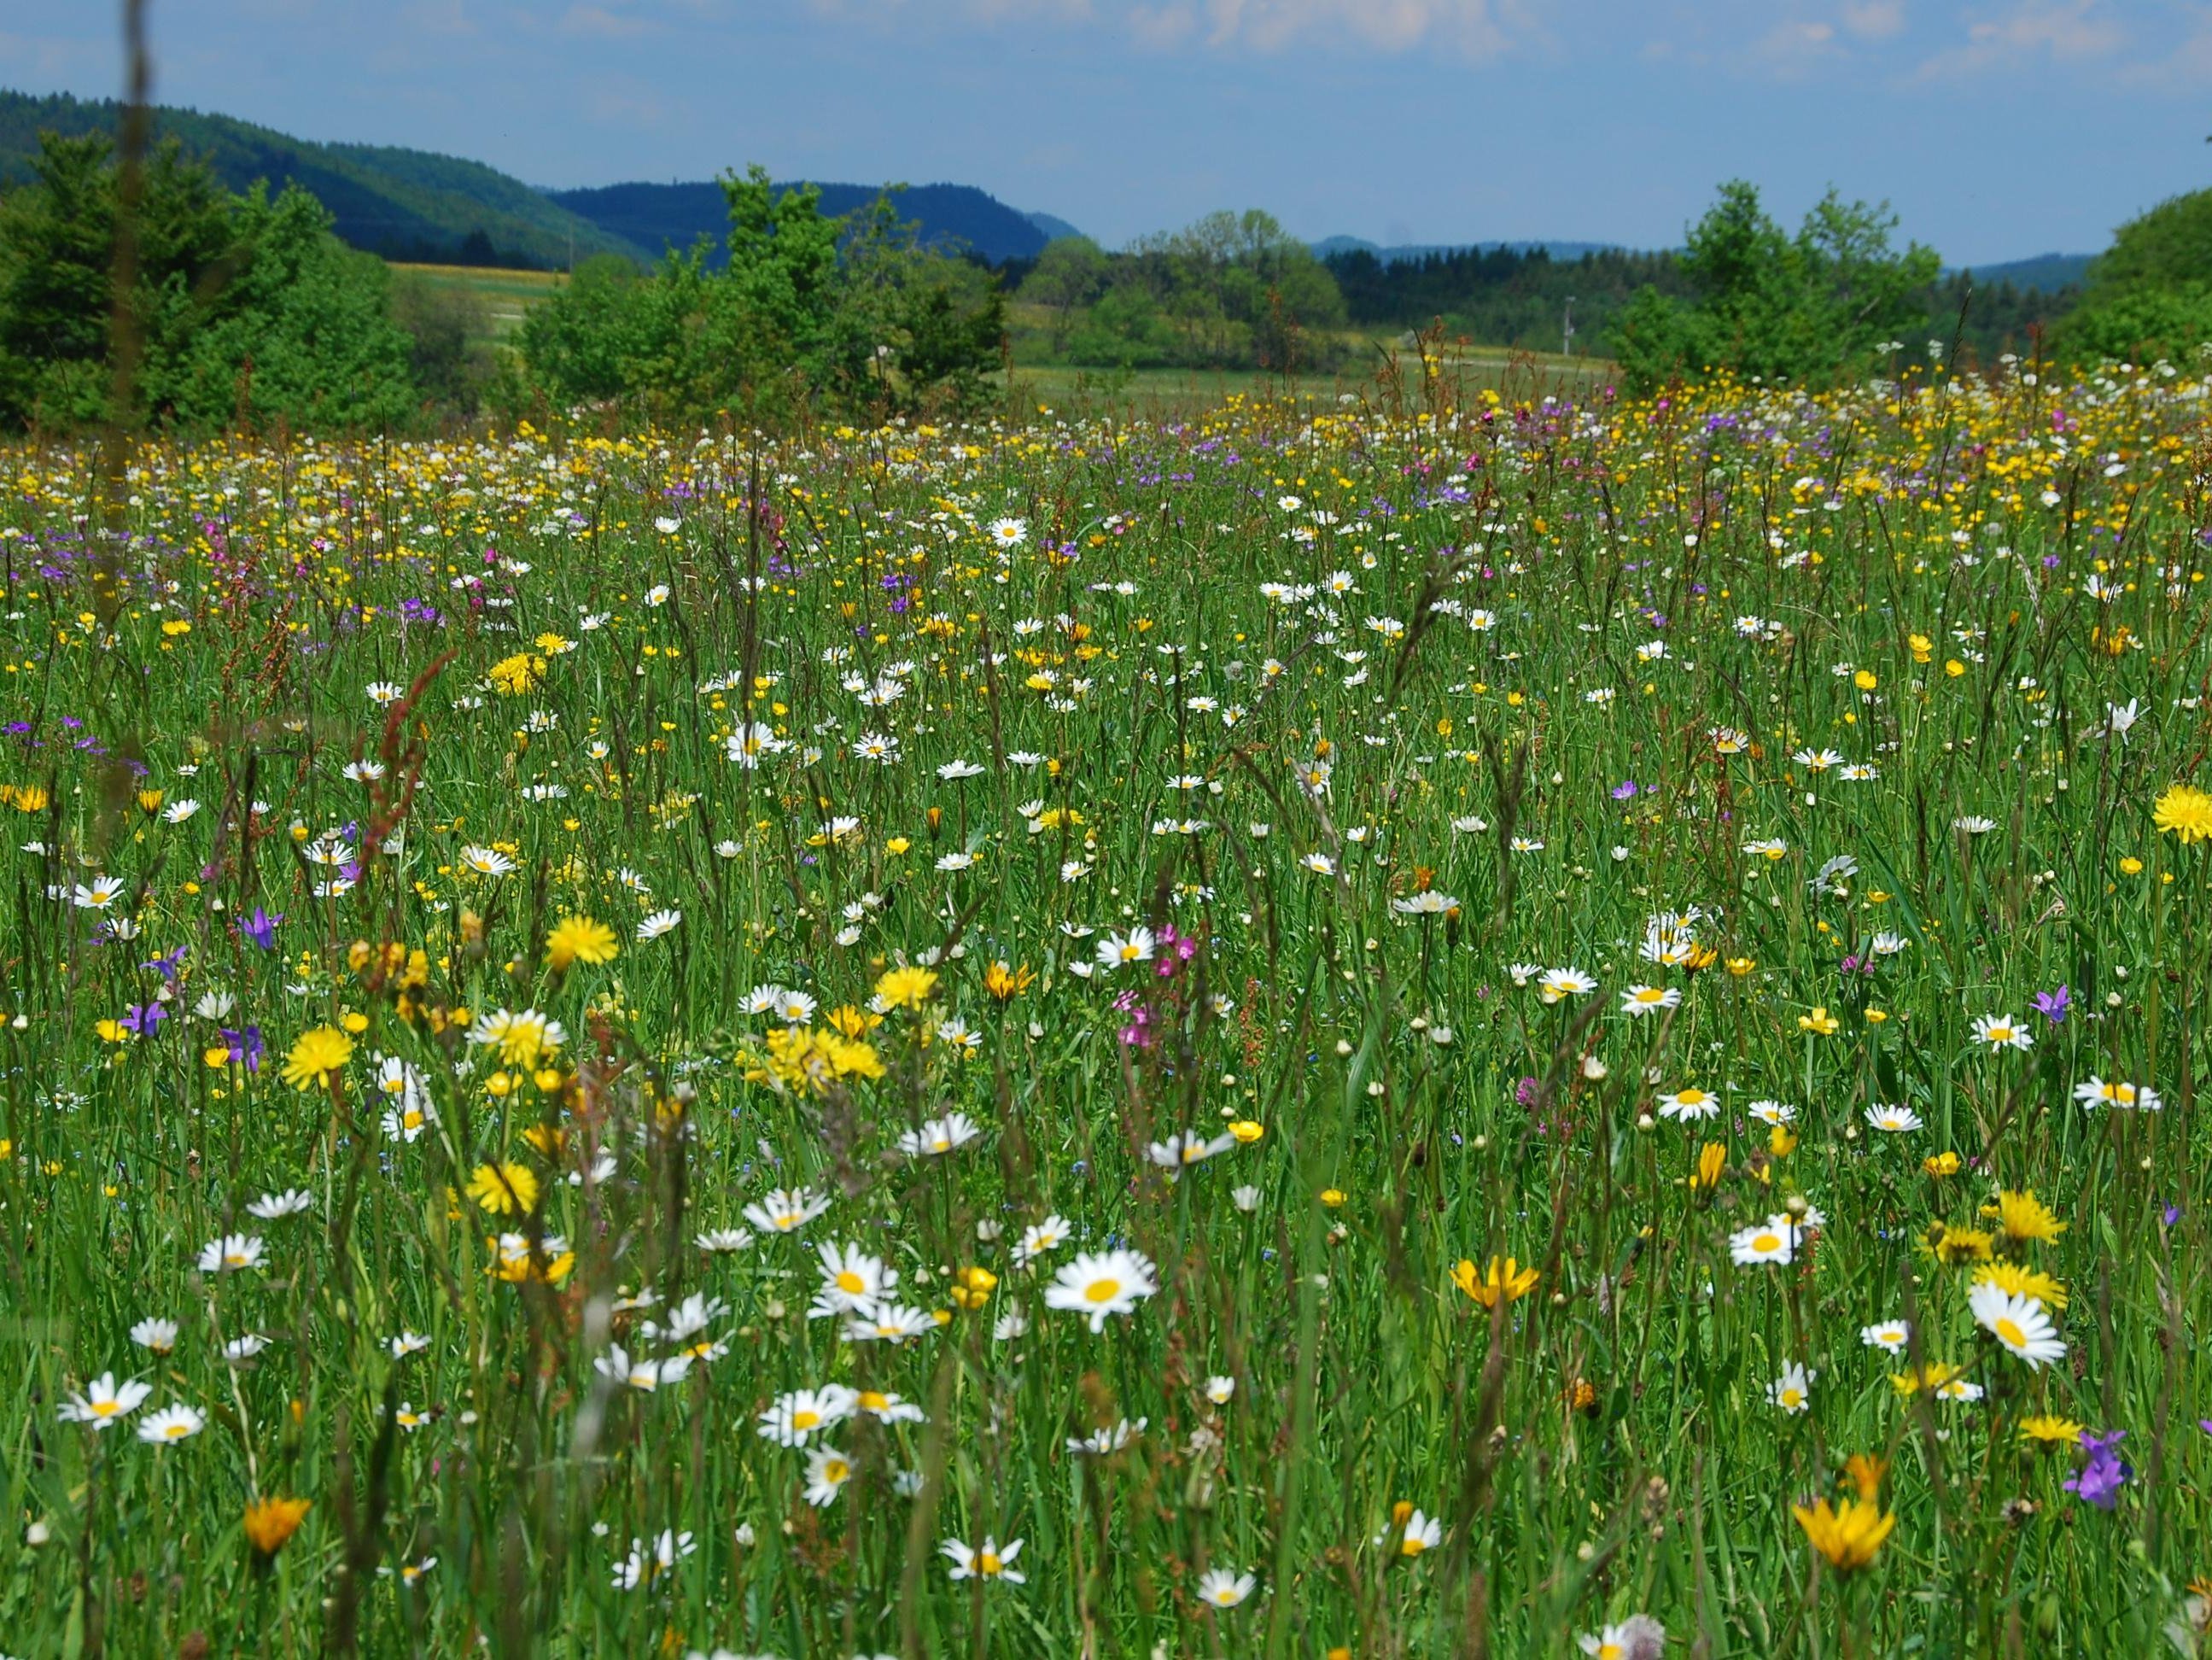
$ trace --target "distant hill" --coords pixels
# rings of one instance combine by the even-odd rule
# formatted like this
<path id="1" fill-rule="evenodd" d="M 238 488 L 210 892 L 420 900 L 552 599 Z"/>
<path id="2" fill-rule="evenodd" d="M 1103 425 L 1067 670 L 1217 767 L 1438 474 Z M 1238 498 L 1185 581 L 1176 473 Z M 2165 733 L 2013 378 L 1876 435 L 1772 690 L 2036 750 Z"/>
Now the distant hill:
<path id="1" fill-rule="evenodd" d="M 1084 234 L 1076 227 L 1066 221 L 1048 213 L 1032 211 L 1024 216 L 1050 240 L 1082 237 Z"/>
<path id="2" fill-rule="evenodd" d="M 392 147 L 311 143 L 232 118 L 163 106 L 156 111 L 156 136 L 177 137 L 189 153 L 206 159 L 225 186 L 238 192 L 264 179 L 274 191 L 292 181 L 311 192 L 334 215 L 337 234 L 349 244 L 389 257 L 484 265 L 508 265 L 555 267 L 601 251 L 639 257 L 641 250 L 564 209 L 538 191 L 488 166 L 429 152 Z M 112 100 L 82 100 L 65 95 L 39 97 L 0 89 L 0 189 L 25 179 L 42 129 L 71 135 L 117 130 L 121 106 Z"/>
<path id="3" fill-rule="evenodd" d="M 635 183 L 550 192 L 548 200 L 594 224 L 605 234 L 657 255 L 665 248 L 687 249 L 703 234 L 714 246 L 714 264 L 726 257 L 722 245 L 729 222 L 721 186 L 711 181 L 666 184 Z M 896 199 L 902 217 L 919 222 L 925 242 L 963 245 L 994 264 L 1036 257 L 1050 236 L 1028 216 L 975 187 L 943 183 L 908 187 Z M 826 182 L 819 185 L 823 212 L 838 216 L 867 205 L 878 194 L 878 187 Z"/>
<path id="4" fill-rule="evenodd" d="M 2052 252 L 2020 260 L 1968 268 L 1978 283 L 1993 284 L 2008 281 L 2016 289 L 2049 293 L 2082 283 L 2094 255 Z"/>
<path id="5" fill-rule="evenodd" d="M 1587 254 L 1618 251 L 1620 245 L 1597 242 L 1528 240 L 1382 246 L 1362 239 L 1336 234 L 1310 245 L 1316 257 L 1324 259 L 1338 255 L 1363 252 L 1370 254 L 1385 265 L 1420 259 L 1433 255 L 1446 255 L 1471 251 L 1505 250 L 1521 254 L 1541 250 L 1555 261 L 1578 260 Z"/>

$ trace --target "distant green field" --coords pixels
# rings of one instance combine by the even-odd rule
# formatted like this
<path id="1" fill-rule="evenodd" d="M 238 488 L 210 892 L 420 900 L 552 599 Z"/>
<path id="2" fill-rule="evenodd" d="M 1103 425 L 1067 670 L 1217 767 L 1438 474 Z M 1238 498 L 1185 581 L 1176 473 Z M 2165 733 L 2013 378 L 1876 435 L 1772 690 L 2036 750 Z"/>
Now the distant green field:
<path id="1" fill-rule="evenodd" d="M 437 289 L 465 295 L 481 303 L 484 315 L 484 338 L 502 341 L 518 329 L 527 309 L 545 299 L 568 280 L 566 273 L 500 268 L 485 268 L 393 262 L 392 271 L 415 276 Z"/>
<path id="2" fill-rule="evenodd" d="M 1322 401 L 1372 395 L 1387 357 L 1395 355 L 1410 397 L 1418 397 L 1419 361 L 1398 337 L 1346 329 L 1334 337 L 1345 366 L 1334 371 L 1291 379 L 1247 369 L 1120 368 L 1024 361 L 1030 331 L 1017 327 L 1014 384 L 1018 398 L 1054 407 L 1063 413 L 1114 411 L 1154 417 L 1182 415 L 1217 405 L 1232 395 L 1296 396 Z M 1451 348 L 1443 355 L 1441 373 L 1454 379 L 1460 391 L 1510 388 L 1518 396 L 1580 390 L 1611 377 L 1613 365 L 1602 360 L 1473 346 Z M 497 344 L 512 337 L 530 307 L 543 301 L 568 280 L 566 273 L 395 262 L 393 271 L 415 276 L 438 289 L 467 296 L 483 307 L 481 340 Z"/>
<path id="3" fill-rule="evenodd" d="M 1188 414 L 1217 406 L 1233 395 L 1293 397 L 1322 402 L 1374 397 L 1384 359 L 1370 346 L 1370 351 L 1353 360 L 1356 367 L 1335 373 L 1290 378 L 1253 371 L 1156 368 L 1129 370 L 1057 364 L 1016 364 L 1013 384 L 1019 397 L 1064 414 L 1124 411 L 1152 417 Z M 1613 367 L 1608 362 L 1468 351 L 1448 359 L 1443 371 L 1461 392 L 1510 388 L 1516 397 L 1584 389 L 1609 377 Z M 1407 398 L 1418 398 L 1419 368 L 1408 352 L 1400 352 Z"/>

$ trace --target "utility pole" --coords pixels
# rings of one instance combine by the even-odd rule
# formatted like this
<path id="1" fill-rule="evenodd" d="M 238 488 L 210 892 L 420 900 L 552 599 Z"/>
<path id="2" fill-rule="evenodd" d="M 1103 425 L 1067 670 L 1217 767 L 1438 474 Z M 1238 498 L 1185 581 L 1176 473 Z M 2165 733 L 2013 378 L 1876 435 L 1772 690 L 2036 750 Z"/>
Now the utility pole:
<path id="1" fill-rule="evenodd" d="M 1572 341 L 1576 331 L 1571 313 L 1571 308 L 1577 296 L 1570 295 L 1566 297 L 1563 325 L 1563 356 L 1572 356 Z"/>

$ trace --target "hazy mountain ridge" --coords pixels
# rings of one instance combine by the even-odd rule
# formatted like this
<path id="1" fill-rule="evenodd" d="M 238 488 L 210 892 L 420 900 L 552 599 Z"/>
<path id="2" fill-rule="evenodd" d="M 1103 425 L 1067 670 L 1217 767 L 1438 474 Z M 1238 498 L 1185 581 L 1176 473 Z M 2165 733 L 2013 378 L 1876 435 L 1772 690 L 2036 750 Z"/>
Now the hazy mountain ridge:
<path id="1" fill-rule="evenodd" d="M 703 234 L 714 245 L 710 264 L 720 264 L 728 217 L 721 187 L 713 180 L 659 184 L 636 182 L 548 192 L 548 199 L 653 256 L 670 247 L 685 251 Z M 901 218 L 918 222 L 924 242 L 963 246 L 994 264 L 1034 258 L 1052 237 L 1031 218 L 975 186 L 937 183 L 907 187 L 895 198 Z M 832 215 L 848 214 L 872 202 L 880 187 L 843 183 L 819 183 L 823 210 Z"/>
<path id="2" fill-rule="evenodd" d="M 295 182 L 322 201 L 348 243 L 395 258 L 558 268 L 605 252 L 645 262 L 706 237 L 719 264 L 727 220 L 720 185 L 710 180 L 548 190 L 532 186 L 482 162 L 407 147 L 308 141 L 229 116 L 159 106 L 155 130 L 208 161 L 225 186 L 240 191 L 263 179 L 275 190 Z M 924 241 L 963 246 L 993 264 L 1034 259 L 1050 240 L 1082 234 L 1070 222 L 1047 212 L 1018 210 L 975 186 L 942 182 L 908 187 L 897 198 L 901 216 L 919 223 Z M 116 101 L 0 90 L 0 190 L 27 177 L 41 129 L 74 134 L 115 131 L 122 108 Z M 1541 250 L 1557 262 L 1620 250 L 1623 245 L 1595 241 L 1533 240 L 1389 245 L 1340 234 L 1311 244 L 1318 258 L 1365 251 L 1386 265 L 1474 249 Z M 2051 291 L 2081 283 L 2094 256 L 2057 252 L 1972 268 L 1978 282 Z M 866 204 L 879 187 L 844 183 L 820 184 L 824 211 L 840 215 Z"/>
<path id="3" fill-rule="evenodd" d="M 293 181 L 315 196 L 335 217 L 337 234 L 349 244 L 394 258 L 554 267 L 599 252 L 640 252 L 520 182 L 488 166 L 441 154 L 398 147 L 317 143 L 222 115 L 163 106 L 155 109 L 155 135 L 178 138 L 188 153 L 206 159 L 224 186 L 239 192 L 262 179 L 275 191 Z M 42 130 L 70 135 L 116 131 L 123 106 L 112 100 L 82 100 L 64 94 L 41 98 L 0 89 L 0 186 L 26 179 Z"/>

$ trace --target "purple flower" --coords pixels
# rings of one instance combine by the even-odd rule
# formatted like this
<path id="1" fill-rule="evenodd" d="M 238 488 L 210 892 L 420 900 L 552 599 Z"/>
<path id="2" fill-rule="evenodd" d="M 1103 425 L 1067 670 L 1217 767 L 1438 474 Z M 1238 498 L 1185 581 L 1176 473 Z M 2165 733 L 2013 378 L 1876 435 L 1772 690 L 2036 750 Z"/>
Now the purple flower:
<path id="1" fill-rule="evenodd" d="M 2070 1006 L 2070 994 L 2068 985 L 2063 984 L 2053 992 L 2035 994 L 2033 1005 L 2037 1012 L 2044 1015 L 2050 1025 L 2055 1026 L 2063 1023 Z"/>
<path id="2" fill-rule="evenodd" d="M 2100 1436 L 2084 1429 L 2079 1439 L 2087 1457 L 2081 1469 L 2064 1481 L 2063 1487 L 2084 1501 L 2108 1511 L 2115 1509 L 2120 1487 L 2133 1475 L 2132 1468 L 2114 1450 L 2127 1432 L 2116 1431 Z"/>
<path id="3" fill-rule="evenodd" d="M 284 920 L 283 913 L 268 914 L 258 904 L 252 915 L 240 921 L 240 931 L 244 937 L 258 948 L 265 952 L 275 950 L 275 932 Z"/>
<path id="4" fill-rule="evenodd" d="M 257 1072 L 266 1048 L 258 1025 L 249 1025 L 241 1029 L 219 1029 L 220 1035 L 229 1047 L 229 1060 L 232 1064 L 242 1064 L 250 1071 Z"/>
<path id="5" fill-rule="evenodd" d="M 158 970 L 169 983 L 174 984 L 187 948 L 180 946 L 170 952 L 140 964 L 140 969 Z"/>
<path id="6" fill-rule="evenodd" d="M 122 1027 L 141 1037 L 155 1036 L 160 1024 L 169 1016 L 167 1009 L 158 1002 L 131 1006 L 118 1022 Z"/>
<path id="7" fill-rule="evenodd" d="M 1610 792 L 1612 798 L 1617 800 L 1625 800 L 1632 798 L 1638 793 L 1638 785 L 1632 779 L 1613 787 Z"/>

